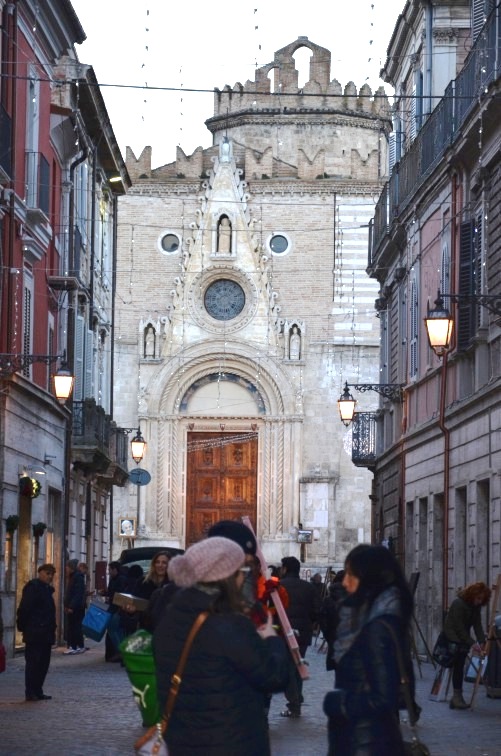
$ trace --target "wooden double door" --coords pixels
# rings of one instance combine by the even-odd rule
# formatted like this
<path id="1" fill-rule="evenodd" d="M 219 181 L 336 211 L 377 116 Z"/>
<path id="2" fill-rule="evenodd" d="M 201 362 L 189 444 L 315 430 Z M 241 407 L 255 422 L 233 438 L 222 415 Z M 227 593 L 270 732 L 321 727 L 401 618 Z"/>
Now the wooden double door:
<path id="1" fill-rule="evenodd" d="M 235 520 L 247 515 L 256 529 L 257 477 L 257 457 L 258 443 L 255 434 L 249 434 L 249 439 L 245 439 L 245 434 L 217 433 L 197 433 L 189 432 L 188 438 L 187 481 L 187 518 L 186 547 L 203 539 L 212 525 L 222 519 Z"/>

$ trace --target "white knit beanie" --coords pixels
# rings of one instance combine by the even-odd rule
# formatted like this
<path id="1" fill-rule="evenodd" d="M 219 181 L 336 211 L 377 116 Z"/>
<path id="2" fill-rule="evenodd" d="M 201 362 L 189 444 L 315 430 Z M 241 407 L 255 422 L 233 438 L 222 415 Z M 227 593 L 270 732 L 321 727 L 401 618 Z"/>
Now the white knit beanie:
<path id="1" fill-rule="evenodd" d="M 195 544 L 188 548 L 185 554 L 177 556 L 170 560 L 168 568 L 168 576 L 178 587 L 190 587 L 197 583 L 212 583 L 227 578 L 236 572 L 243 565 L 245 557 L 243 549 L 235 542 L 223 537 L 211 537 Z"/>

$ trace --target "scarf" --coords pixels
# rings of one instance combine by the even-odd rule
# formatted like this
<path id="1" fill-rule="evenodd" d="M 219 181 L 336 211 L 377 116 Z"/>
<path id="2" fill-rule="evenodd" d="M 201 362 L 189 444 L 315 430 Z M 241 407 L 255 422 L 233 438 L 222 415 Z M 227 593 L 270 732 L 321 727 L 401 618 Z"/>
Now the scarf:
<path id="1" fill-rule="evenodd" d="M 334 644 L 333 657 L 337 664 L 343 656 L 348 652 L 364 627 L 378 617 L 385 615 L 401 616 L 399 589 L 395 586 L 390 586 L 379 594 L 370 606 L 363 604 L 359 607 L 354 606 L 349 603 L 350 596 L 340 607 L 340 618 Z"/>

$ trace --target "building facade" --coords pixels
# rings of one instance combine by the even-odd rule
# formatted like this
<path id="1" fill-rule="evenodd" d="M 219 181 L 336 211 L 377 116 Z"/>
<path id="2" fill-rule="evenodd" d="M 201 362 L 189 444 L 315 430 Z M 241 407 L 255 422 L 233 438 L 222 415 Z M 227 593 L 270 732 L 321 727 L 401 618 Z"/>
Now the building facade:
<path id="1" fill-rule="evenodd" d="M 214 114 L 206 122 L 214 144 L 186 156 L 179 147 L 174 163 L 152 169 L 150 147 L 137 158 L 128 148 L 126 162 L 133 186 L 119 202 L 117 289 L 115 317 L 115 416 L 121 425 L 138 425 L 148 444 L 143 473 L 115 496 L 116 516 L 137 522 L 136 546 L 162 543 L 185 547 L 203 537 L 213 521 L 249 516 L 270 562 L 294 553 L 307 563 L 340 565 L 352 545 L 371 539 L 371 473 L 351 462 L 351 433 L 339 421 L 337 401 L 344 382 L 378 381 L 379 325 L 373 305 L 379 287 L 365 275 L 368 224 L 385 177 L 390 116 L 385 93 L 331 79 L 330 52 L 302 37 L 275 53 L 273 62 L 256 70 L 255 80 L 215 91 Z M 309 81 L 300 88 L 293 54 L 302 47 L 311 51 Z M 369 409 L 377 407 L 377 397 L 368 393 L 360 403 Z"/>
<path id="2" fill-rule="evenodd" d="M 477 580 L 492 584 L 501 570 L 501 543 L 499 468 L 501 456 L 499 421 L 501 407 L 499 274 L 500 164 L 499 91 L 501 79 L 499 38 L 500 6 L 487 2 L 441 2 L 426 4 L 408 1 L 399 18 L 389 47 L 383 77 L 395 87 L 396 95 L 391 174 L 377 205 L 370 236 L 369 274 L 381 284 L 378 301 L 382 331 L 381 372 L 392 382 L 405 384 L 404 401 L 393 418 L 384 417 L 380 423 L 374 483 L 376 535 L 391 536 L 409 574 L 419 574 L 417 593 L 417 618 L 426 638 L 431 644 L 442 624 L 443 615 L 459 588 Z M 428 311 L 434 309 L 438 291 L 454 319 L 451 347 L 439 358 L 429 346 L 424 323 Z"/>
<path id="3" fill-rule="evenodd" d="M 39 564 L 52 561 L 58 570 L 55 583 L 60 633 L 63 627 L 62 598 L 65 560 L 72 557 L 88 562 L 91 574 L 94 564 L 109 557 L 110 492 L 113 484 L 123 485 L 127 475 L 126 438 L 111 422 L 113 280 L 117 196 L 124 191 L 129 181 L 92 68 L 79 62 L 75 47 L 86 38 L 70 2 L 42 3 L 20 0 L 16 2 L 0 2 L 2 78 L 0 96 L 0 253 L 1 257 L 0 404 L 0 588 L 7 653 L 23 642 L 15 627 L 15 613 L 24 583 L 36 575 Z M 52 389 L 52 375 L 64 362 L 76 379 L 72 398 L 64 407 L 57 402 Z"/>

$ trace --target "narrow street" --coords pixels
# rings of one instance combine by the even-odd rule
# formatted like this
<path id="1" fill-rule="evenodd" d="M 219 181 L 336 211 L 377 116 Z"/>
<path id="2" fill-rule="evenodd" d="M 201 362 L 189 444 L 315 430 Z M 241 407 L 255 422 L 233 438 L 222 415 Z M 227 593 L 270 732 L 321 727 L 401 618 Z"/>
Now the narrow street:
<path id="1" fill-rule="evenodd" d="M 143 732 L 140 715 L 131 694 L 131 689 L 125 670 L 118 664 L 107 664 L 104 660 L 104 645 L 88 641 L 91 650 L 82 655 L 64 656 L 62 647 L 54 651 L 44 691 L 54 697 L 51 701 L 28 703 L 24 702 L 24 658 L 9 660 L 6 672 L 0 676 L 0 755 L 6 756 L 106 756 L 133 754 L 132 743 Z M 501 699 L 487 698 L 483 687 L 478 691 L 474 711 L 450 711 L 448 704 L 429 701 L 428 695 L 433 677 L 432 665 L 422 663 L 421 668 L 423 678 L 418 678 L 418 700 L 423 709 L 419 729 L 420 736 L 430 749 L 432 756 L 499 756 L 501 752 Z M 325 693 L 332 685 L 333 674 L 325 671 L 325 656 L 314 647 L 307 652 L 312 677 L 305 685 L 305 703 L 302 717 L 296 721 L 279 717 L 284 701 L 282 694 L 274 697 L 270 717 L 270 727 L 273 756 L 323 756 L 326 752 L 326 720 L 322 712 L 322 701 Z M 471 697 L 472 684 L 465 684 L 465 697 Z"/>

